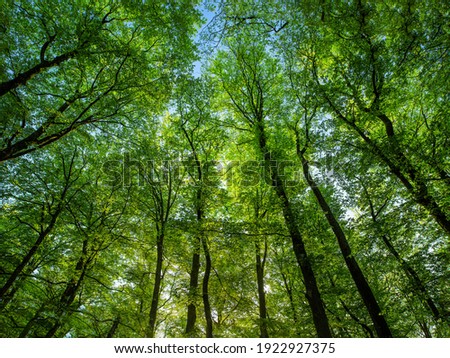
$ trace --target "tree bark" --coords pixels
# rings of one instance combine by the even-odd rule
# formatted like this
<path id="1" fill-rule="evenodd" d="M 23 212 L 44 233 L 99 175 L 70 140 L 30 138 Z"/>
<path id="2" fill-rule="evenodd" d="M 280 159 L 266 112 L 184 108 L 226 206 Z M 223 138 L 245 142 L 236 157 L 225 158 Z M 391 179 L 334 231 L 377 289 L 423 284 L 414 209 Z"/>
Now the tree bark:
<path id="1" fill-rule="evenodd" d="M 204 251 L 206 265 L 205 266 L 205 270 L 202 283 L 202 294 L 206 324 L 206 338 L 213 338 L 213 326 L 212 313 L 210 304 L 209 299 L 209 282 L 212 266 L 211 258 L 208 245 L 205 237 L 202 240 L 203 251 Z"/>
<path id="2" fill-rule="evenodd" d="M 318 337 L 323 338 L 327 338 L 332 337 L 332 335 L 328 320 L 318 287 L 315 275 L 308 257 L 302 237 L 299 230 L 283 183 L 280 178 L 278 171 L 277 163 L 271 158 L 271 154 L 267 148 L 264 127 L 261 117 L 256 124 L 257 138 L 264 161 L 266 170 L 270 175 L 270 183 L 273 187 L 277 195 L 281 202 L 285 222 L 291 237 L 293 249 L 302 273 L 306 290 L 305 294 L 312 312 L 312 316 Z"/>
<path id="3" fill-rule="evenodd" d="M 259 312 L 259 316 L 260 338 L 268 338 L 269 336 L 267 328 L 267 314 L 266 299 L 264 287 L 264 261 L 261 257 L 260 249 L 261 250 L 259 243 L 255 241 L 255 250 L 256 254 L 255 256 L 256 266 L 257 282 L 258 292 Z"/>
<path id="4" fill-rule="evenodd" d="M 155 334 L 156 323 L 157 317 L 157 313 L 162 280 L 162 273 L 164 241 L 164 232 L 159 232 L 157 236 L 157 259 L 155 273 L 155 279 L 152 296 L 151 306 L 148 326 L 146 332 L 146 337 L 150 338 L 154 338 Z"/>
<path id="5" fill-rule="evenodd" d="M 185 332 L 188 336 L 194 332 L 195 328 L 196 318 L 197 320 L 196 299 L 198 286 L 200 265 L 200 246 L 201 238 L 195 237 L 194 252 L 192 258 L 192 262 L 190 275 L 189 290 L 189 301 L 187 315 L 187 320 Z"/>

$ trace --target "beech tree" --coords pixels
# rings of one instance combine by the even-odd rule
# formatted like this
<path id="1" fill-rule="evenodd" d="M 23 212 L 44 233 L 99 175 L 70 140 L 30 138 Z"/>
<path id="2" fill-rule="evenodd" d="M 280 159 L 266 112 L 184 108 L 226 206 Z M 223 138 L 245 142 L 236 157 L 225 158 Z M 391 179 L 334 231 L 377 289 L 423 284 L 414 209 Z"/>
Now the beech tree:
<path id="1" fill-rule="evenodd" d="M 9 337 L 431 337 L 450 337 L 449 310 L 450 130 L 448 119 L 448 13 L 445 1 L 384 1 L 356 0 L 340 2 L 312 1 L 133 1 L 4 1 L 0 9 L 0 337 Z"/>

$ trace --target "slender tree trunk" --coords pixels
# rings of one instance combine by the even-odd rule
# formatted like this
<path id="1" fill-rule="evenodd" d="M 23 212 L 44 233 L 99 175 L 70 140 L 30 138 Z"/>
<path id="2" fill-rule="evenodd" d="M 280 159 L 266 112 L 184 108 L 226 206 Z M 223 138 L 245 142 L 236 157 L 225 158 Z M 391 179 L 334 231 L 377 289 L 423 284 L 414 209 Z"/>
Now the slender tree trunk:
<path id="1" fill-rule="evenodd" d="M 202 241 L 203 249 L 205 257 L 205 262 L 206 262 L 202 285 L 202 294 L 204 309 L 206 324 L 206 338 L 213 338 L 213 324 L 211 308 L 209 300 L 209 282 L 212 266 L 211 258 L 206 238 L 203 238 Z"/>
<path id="2" fill-rule="evenodd" d="M 120 323 L 120 318 L 119 316 L 115 318 L 111 327 L 107 334 L 106 338 L 113 338 L 118 327 Z"/>
<path id="3" fill-rule="evenodd" d="M 2 302 L 2 307 L 4 307 L 3 298 L 25 268 L 28 264 L 41 245 L 44 240 L 52 230 L 56 222 L 58 216 L 59 216 L 60 211 L 59 209 L 52 215 L 52 219 L 46 229 L 40 232 L 38 238 L 19 264 L 15 269 L 7 281 L 0 290 L 0 299 Z M 9 300 L 11 300 L 13 296 L 9 295 Z"/>
<path id="4" fill-rule="evenodd" d="M 309 169 L 308 162 L 297 145 L 297 153 L 302 163 L 303 171 L 305 178 L 314 194 L 321 208 L 325 215 L 328 222 L 334 233 L 347 266 L 354 281 L 360 295 L 370 315 L 376 331 L 379 337 L 392 337 L 392 334 L 375 297 L 359 265 L 353 255 L 346 236 L 337 220 L 333 214 L 331 209 L 323 196 L 319 188 L 312 178 Z"/>
<path id="5" fill-rule="evenodd" d="M 200 246 L 201 238 L 199 237 L 195 237 L 194 252 L 192 258 L 192 262 L 190 275 L 189 292 L 189 301 L 187 315 L 187 320 L 185 333 L 189 336 L 195 329 L 195 325 L 197 316 L 196 305 L 196 298 L 197 294 L 199 277 L 200 263 Z"/>
<path id="6" fill-rule="evenodd" d="M 155 334 L 156 323 L 158 306 L 159 302 L 159 297 L 161 288 L 162 278 L 163 252 L 164 234 L 163 232 L 159 232 L 157 236 L 157 258 L 155 274 L 155 279 L 152 296 L 151 306 L 149 318 L 149 323 L 146 332 L 146 336 L 149 338 L 154 338 Z"/>
<path id="7" fill-rule="evenodd" d="M 194 331 L 197 317 L 196 304 L 196 298 L 198 289 L 198 285 L 200 265 L 200 246 L 205 239 L 200 235 L 198 235 L 195 240 L 190 277 L 189 294 L 189 302 L 188 307 L 186 328 L 185 332 L 189 337 Z M 196 216 L 198 227 L 200 230 L 203 217 L 203 182 L 202 184 L 203 176 L 203 169 L 194 144 L 193 140 L 189 135 L 185 127 L 182 125 L 182 130 L 185 136 L 188 141 L 195 159 L 197 174 L 197 183 L 198 187 L 196 193 Z M 208 282 L 206 282 L 206 293 L 207 291 Z M 211 337 L 212 335 L 212 322 L 211 324 Z M 206 313 L 206 307 L 205 310 L 205 316 L 208 317 Z M 209 301 L 207 298 L 208 305 L 209 307 Z M 208 275 L 208 281 L 209 279 L 209 273 Z"/>
<path id="8" fill-rule="evenodd" d="M 260 330 L 260 338 L 268 338 L 269 336 L 267 328 L 267 314 L 266 299 L 264 287 L 264 262 L 261 257 L 260 246 L 256 240 L 255 244 L 255 248 L 256 256 L 255 254 L 257 280 L 258 294 L 259 310 L 259 314 L 260 324 L 259 322 Z"/>
<path id="9" fill-rule="evenodd" d="M 50 328 L 45 336 L 46 338 L 50 338 L 54 336 L 58 330 L 71 313 L 70 309 L 80 288 L 85 276 L 88 264 L 92 259 L 94 257 L 88 258 L 88 239 L 83 240 L 83 245 L 81 255 L 78 260 L 75 269 L 74 275 L 71 279 L 67 285 L 65 290 L 62 294 L 60 298 L 58 303 L 58 307 L 55 313 L 56 320 L 52 327 Z"/>
<path id="10" fill-rule="evenodd" d="M 303 240 L 299 230 L 283 183 L 280 178 L 278 171 L 277 163 L 272 160 L 271 155 L 266 144 L 266 140 L 262 118 L 256 123 L 257 138 L 259 143 L 259 147 L 262 153 L 264 159 L 266 171 L 270 174 L 270 183 L 274 188 L 278 197 L 281 202 L 285 222 L 291 237 L 294 252 L 302 273 L 306 290 L 306 297 L 310 306 L 314 323 L 318 337 L 323 338 L 331 337 L 332 335 L 328 320 L 318 287 L 315 275 L 308 257 Z"/>
<path id="11" fill-rule="evenodd" d="M 294 300 L 292 289 L 289 284 L 285 273 L 281 272 L 282 277 L 285 288 L 288 295 L 291 310 L 293 315 L 293 319 L 295 326 L 296 336 L 300 338 L 300 333 L 298 329 L 299 321 L 297 313 L 297 310 L 295 305 Z"/>

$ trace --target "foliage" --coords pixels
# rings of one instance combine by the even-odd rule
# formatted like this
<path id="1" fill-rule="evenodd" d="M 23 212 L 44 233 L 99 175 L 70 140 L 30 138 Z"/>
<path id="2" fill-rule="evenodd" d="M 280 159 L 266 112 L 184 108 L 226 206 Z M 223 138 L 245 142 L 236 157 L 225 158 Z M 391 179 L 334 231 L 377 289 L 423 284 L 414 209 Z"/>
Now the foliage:
<path id="1" fill-rule="evenodd" d="M 190 1 L 3 1 L 0 10 L 0 194 L 0 337 L 311 337 L 331 335 L 335 337 L 449 337 L 450 138 L 448 98 L 448 10 L 443 1 L 225 1 L 199 3 Z M 367 302 L 375 302 L 386 324 L 384 332 Z"/>

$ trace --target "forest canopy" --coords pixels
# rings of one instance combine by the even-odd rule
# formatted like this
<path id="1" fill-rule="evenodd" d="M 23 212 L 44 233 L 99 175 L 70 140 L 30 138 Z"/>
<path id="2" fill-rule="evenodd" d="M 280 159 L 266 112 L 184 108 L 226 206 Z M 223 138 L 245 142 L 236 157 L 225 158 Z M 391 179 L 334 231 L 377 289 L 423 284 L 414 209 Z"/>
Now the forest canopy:
<path id="1" fill-rule="evenodd" d="M 1 0 L 0 13 L 0 337 L 450 337 L 450 232 L 449 9 L 445 1 L 391 0 L 311 1 L 187 1 Z"/>

